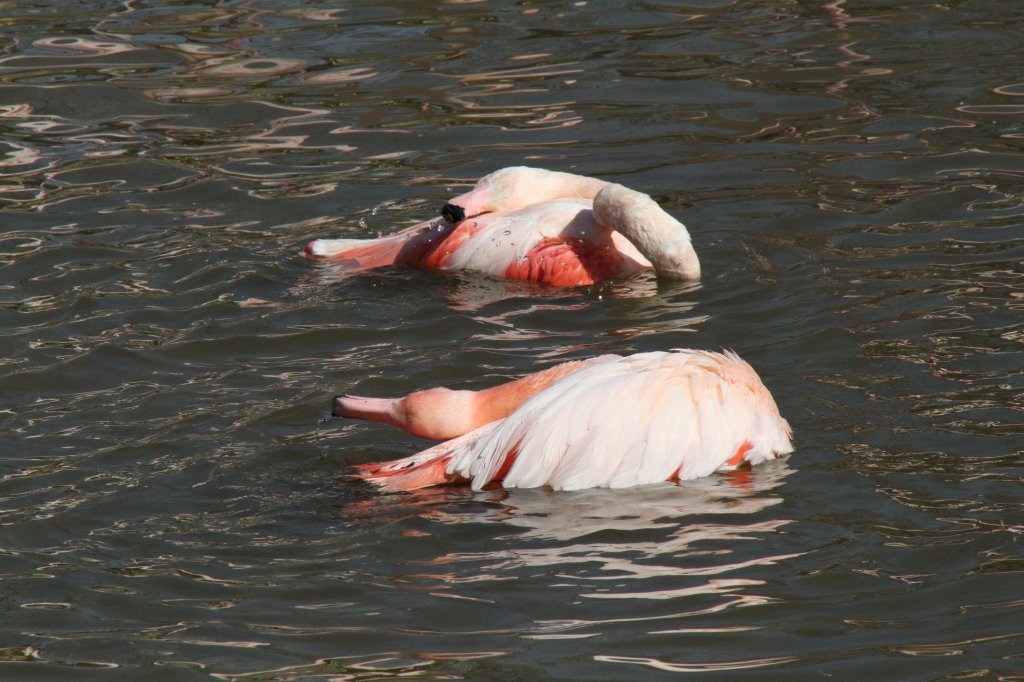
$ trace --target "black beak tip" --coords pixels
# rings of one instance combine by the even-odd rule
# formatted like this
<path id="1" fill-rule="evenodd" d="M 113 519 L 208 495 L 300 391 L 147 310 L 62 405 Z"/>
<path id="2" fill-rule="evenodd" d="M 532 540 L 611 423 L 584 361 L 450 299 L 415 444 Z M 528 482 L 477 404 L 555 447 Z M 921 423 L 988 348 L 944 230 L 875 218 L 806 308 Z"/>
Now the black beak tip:
<path id="1" fill-rule="evenodd" d="M 463 208 L 447 202 L 441 209 L 441 214 L 445 219 L 454 224 L 460 222 L 466 218 L 465 212 Z"/>

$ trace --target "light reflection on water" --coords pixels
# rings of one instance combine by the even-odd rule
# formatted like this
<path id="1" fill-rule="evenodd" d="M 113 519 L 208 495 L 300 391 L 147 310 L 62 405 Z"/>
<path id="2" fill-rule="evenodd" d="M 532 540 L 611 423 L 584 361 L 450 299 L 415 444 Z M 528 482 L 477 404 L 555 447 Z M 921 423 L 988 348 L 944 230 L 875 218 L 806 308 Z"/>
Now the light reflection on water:
<path id="1" fill-rule="evenodd" d="M 605 490 L 582 491 L 569 495 L 556 495 L 546 491 L 517 491 L 501 499 L 501 505 L 472 521 L 492 521 L 516 527 L 515 542 L 544 542 L 545 546 L 487 553 L 443 554 L 426 563 L 435 566 L 482 563 L 482 568 L 504 572 L 511 568 L 555 567 L 564 572 L 573 564 L 589 564 L 574 576 L 588 580 L 619 580 L 656 578 L 661 576 L 714 575 L 732 570 L 736 565 L 715 563 L 712 567 L 690 568 L 652 563 L 660 556 L 676 559 L 684 553 L 700 555 L 706 552 L 690 549 L 690 544 L 734 544 L 744 539 L 744 533 L 771 533 L 787 523 L 776 519 L 757 524 L 700 523 L 691 519 L 726 514 L 752 515 L 782 501 L 778 498 L 760 496 L 777 485 L 788 471 L 783 463 L 752 476 L 742 471 L 745 479 L 698 481 L 690 485 L 652 486 L 641 491 L 629 490 L 621 495 L 614 493 L 614 505 L 609 507 L 610 493 Z M 432 518 L 443 523 L 463 523 L 470 520 L 461 515 L 444 514 Z M 617 540 L 601 542 L 594 537 L 611 533 Z M 586 597 L 611 598 L 607 593 L 583 593 Z M 725 548 L 714 553 L 718 559 L 733 552 Z"/>
<path id="2" fill-rule="evenodd" d="M 7 3 L 0 43 L 0 552 L 0 675 L 97 679 L 118 672 L 226 679 L 613 679 L 680 674 L 908 679 L 1019 676 L 1022 362 L 1021 79 L 1014 60 L 1022 39 L 1005 4 L 761 3 L 456 2 L 297 6 L 276 0 L 158 6 L 93 0 L 75 5 Z M 478 389 L 570 358 L 678 347 L 734 348 L 758 369 L 796 430 L 797 453 L 748 475 L 623 491 L 472 493 L 456 488 L 382 497 L 344 478 L 344 464 L 409 454 L 423 442 L 373 425 L 315 423 L 339 389 L 397 395 L 438 383 Z M 700 284 L 675 284 L 649 275 L 571 291 L 394 268 L 355 276 L 295 256 L 308 240 L 325 236 L 367 237 L 431 218 L 445 199 L 496 167 L 525 163 L 601 176 L 647 191 L 690 227 L 706 273 Z"/>

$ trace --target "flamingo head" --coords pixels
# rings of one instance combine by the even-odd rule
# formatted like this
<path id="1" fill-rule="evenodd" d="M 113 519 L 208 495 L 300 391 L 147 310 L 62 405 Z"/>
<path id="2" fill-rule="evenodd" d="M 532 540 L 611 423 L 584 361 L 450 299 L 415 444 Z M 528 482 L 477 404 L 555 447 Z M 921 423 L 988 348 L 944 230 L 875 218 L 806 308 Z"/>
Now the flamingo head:
<path id="1" fill-rule="evenodd" d="M 484 213 L 516 209 L 548 199 L 558 194 L 557 182 L 563 174 L 536 168 L 520 166 L 502 168 L 480 179 L 470 191 L 454 198 L 442 207 L 441 214 L 452 223 Z"/>
<path id="2" fill-rule="evenodd" d="M 338 395 L 333 400 L 331 416 L 363 419 L 390 424 L 417 436 L 439 440 L 445 440 L 459 436 L 475 428 L 473 421 L 476 407 L 472 391 L 452 390 L 445 388 L 432 388 L 412 393 L 402 398 L 374 398 L 351 395 Z"/>

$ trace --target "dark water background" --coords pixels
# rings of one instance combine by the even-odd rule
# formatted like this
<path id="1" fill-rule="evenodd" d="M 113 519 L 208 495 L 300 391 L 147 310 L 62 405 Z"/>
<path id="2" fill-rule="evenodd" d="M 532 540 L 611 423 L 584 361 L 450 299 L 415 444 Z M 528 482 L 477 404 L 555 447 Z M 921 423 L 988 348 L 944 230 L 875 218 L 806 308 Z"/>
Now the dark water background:
<path id="1" fill-rule="evenodd" d="M 0 0 L 0 678 L 16 680 L 231 680 L 1024 679 L 1024 6 L 1000 0 L 818 2 L 801 0 L 426 2 Z M 439 491 L 380 497 L 344 478 L 344 463 L 406 455 L 423 443 L 379 425 L 329 423 L 315 432 L 332 394 L 344 390 L 387 396 L 437 384 L 480 388 L 566 359 L 678 347 L 734 348 L 757 368 L 795 429 L 797 452 L 746 477 L 717 476 L 681 485 L 580 493 Z M 641 277 L 582 290 L 554 291 L 460 275 L 389 270 L 348 277 L 295 256 L 309 238 L 374 235 L 432 216 L 444 199 L 489 171 L 516 163 L 600 176 L 650 193 L 690 227 L 706 274 L 698 287 Z"/>

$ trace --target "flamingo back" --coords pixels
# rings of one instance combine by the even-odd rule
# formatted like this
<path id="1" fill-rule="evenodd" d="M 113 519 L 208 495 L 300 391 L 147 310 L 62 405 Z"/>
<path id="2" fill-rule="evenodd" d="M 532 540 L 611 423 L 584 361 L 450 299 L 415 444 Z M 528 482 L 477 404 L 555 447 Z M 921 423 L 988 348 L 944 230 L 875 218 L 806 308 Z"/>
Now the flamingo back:
<path id="1" fill-rule="evenodd" d="M 571 285 L 591 283 L 614 276 L 624 271 L 632 272 L 650 265 L 628 241 L 594 220 L 590 201 L 575 199 L 563 199 L 539 203 L 520 209 L 498 214 L 486 214 L 466 220 L 479 225 L 471 237 L 450 253 L 443 265 L 444 269 L 468 269 L 483 272 L 499 278 L 516 279 Z"/>
<path id="2" fill-rule="evenodd" d="M 696 351 L 646 353 L 596 362 L 568 376 L 528 400 L 505 420 L 468 435 L 451 453 L 447 473 L 471 481 L 474 488 L 481 488 L 502 475 L 504 488 L 549 486 L 568 490 L 595 487 L 626 487 L 669 480 L 697 478 L 728 467 L 736 454 L 752 464 L 792 451 L 789 426 L 779 413 L 773 399 L 751 367 L 734 354 Z"/>

